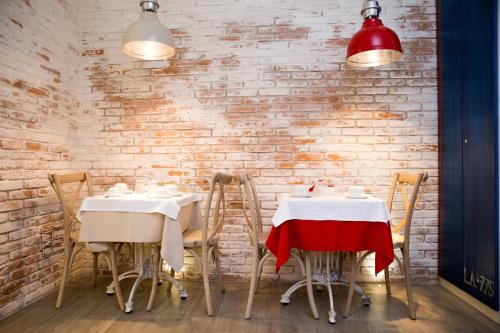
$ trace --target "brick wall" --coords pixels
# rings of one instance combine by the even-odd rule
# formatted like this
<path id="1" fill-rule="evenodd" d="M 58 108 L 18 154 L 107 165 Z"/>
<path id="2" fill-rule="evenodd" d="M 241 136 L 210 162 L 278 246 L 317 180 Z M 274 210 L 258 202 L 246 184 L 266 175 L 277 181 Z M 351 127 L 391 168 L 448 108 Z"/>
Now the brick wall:
<path id="1" fill-rule="evenodd" d="M 400 35 L 405 53 L 403 62 L 374 70 L 352 70 L 345 66 L 345 49 L 349 39 L 361 24 L 361 1 L 333 0 L 264 1 L 198 0 L 160 0 L 159 18 L 173 31 L 177 46 L 177 55 L 168 61 L 136 61 L 121 53 L 120 42 L 125 28 L 138 17 L 140 9 L 136 0 L 86 0 L 65 2 L 2 1 L 0 42 L 10 48 L 0 48 L 1 151 L 0 196 L 0 285 L 11 285 L 7 295 L 0 295 L 0 311 L 20 307 L 39 287 L 51 284 L 60 276 L 61 252 L 44 259 L 39 250 L 40 228 L 60 226 L 60 213 L 45 179 L 48 170 L 90 168 L 98 192 L 119 180 L 141 189 L 152 179 L 179 184 L 183 190 L 206 191 L 211 174 L 216 170 L 234 173 L 245 171 L 255 176 L 267 229 L 276 206 L 279 194 L 288 191 L 290 185 L 325 178 L 341 191 L 351 184 L 362 184 L 374 195 L 385 198 L 392 173 L 397 170 L 428 171 L 431 179 L 412 226 L 412 269 L 417 282 L 435 282 L 437 271 L 437 115 L 435 12 L 434 2 L 425 0 L 383 1 L 382 20 Z M 250 267 L 248 242 L 238 205 L 234 204 L 222 237 L 223 269 L 228 278 L 247 279 Z M 271 264 L 265 268 L 265 279 L 297 279 L 297 270 L 292 261 L 277 277 Z M 362 279 L 373 280 L 373 261 L 367 261 Z M 85 261 L 81 271 L 90 272 L 90 265 Z M 27 268 L 20 277 L 12 272 Z M 183 276 L 195 275 L 188 267 Z"/>
<path id="2" fill-rule="evenodd" d="M 137 62 L 120 52 L 120 43 L 124 29 L 139 16 L 138 1 L 88 2 L 81 17 L 84 29 L 83 56 L 84 93 L 82 100 L 84 109 L 96 117 L 95 153 L 88 159 L 101 189 L 120 180 L 141 189 L 151 178 L 178 184 L 185 190 L 206 191 L 210 175 L 217 169 L 231 173 L 248 172 L 254 176 L 261 197 L 265 225 L 269 228 L 279 193 L 288 192 L 290 184 L 309 183 L 318 178 L 327 178 L 330 184 L 342 190 L 353 184 L 362 184 L 373 194 L 385 198 L 392 173 L 397 170 L 427 171 L 431 176 L 422 207 L 415 215 L 412 242 L 412 264 L 416 282 L 434 281 L 437 273 L 437 120 L 435 10 L 434 1 L 383 1 L 383 21 L 400 35 L 405 52 L 404 60 L 394 65 L 374 70 L 351 70 L 345 66 L 345 50 L 349 39 L 361 24 L 360 1 L 190 1 L 178 0 L 160 1 L 159 17 L 171 30 L 177 43 L 177 55 L 169 61 Z M 230 224 L 225 228 L 222 244 L 223 268 L 227 276 L 237 279 L 247 278 L 250 269 L 248 240 L 236 204 Z M 297 279 L 297 269 L 292 264 L 282 269 L 281 280 Z M 373 280 L 373 262 L 368 262 L 363 278 Z M 265 267 L 265 278 L 275 279 L 274 266 Z"/>
<path id="3" fill-rule="evenodd" d="M 77 24 L 76 11 L 72 4 L 65 1 L 29 1 L 5 0 L 0 2 L 0 307 L 0 318 L 12 312 L 54 289 L 56 281 L 60 278 L 62 265 L 62 225 L 60 208 L 47 180 L 47 173 L 80 168 L 79 162 L 74 159 L 71 148 L 78 135 L 80 123 L 77 119 L 78 104 L 81 31 Z"/>

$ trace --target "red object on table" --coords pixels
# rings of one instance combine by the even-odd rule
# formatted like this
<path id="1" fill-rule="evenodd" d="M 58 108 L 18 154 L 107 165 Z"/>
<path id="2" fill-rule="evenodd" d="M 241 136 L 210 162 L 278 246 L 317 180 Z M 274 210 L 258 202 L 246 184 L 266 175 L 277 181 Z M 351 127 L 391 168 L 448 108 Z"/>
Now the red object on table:
<path id="1" fill-rule="evenodd" d="M 375 252 L 375 272 L 376 274 L 383 270 L 393 261 L 394 256 L 391 229 L 389 223 L 371 222 L 296 220 L 290 220 L 277 227 L 273 227 L 266 242 L 267 248 L 277 257 L 276 270 L 278 272 L 280 268 L 288 259 L 292 248 L 308 251 L 362 251 L 369 250 Z"/>

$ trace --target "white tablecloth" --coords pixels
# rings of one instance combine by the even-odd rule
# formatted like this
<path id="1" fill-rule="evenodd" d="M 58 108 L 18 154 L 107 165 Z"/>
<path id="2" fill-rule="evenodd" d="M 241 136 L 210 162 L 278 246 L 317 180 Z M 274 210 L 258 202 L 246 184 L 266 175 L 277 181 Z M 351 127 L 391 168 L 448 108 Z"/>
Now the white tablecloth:
<path id="1" fill-rule="evenodd" d="M 182 234 L 184 230 L 200 228 L 202 224 L 200 201 L 204 198 L 198 194 L 187 194 L 166 199 L 151 199 L 144 193 L 135 193 L 117 197 L 110 197 L 98 196 L 85 198 L 77 215 L 81 223 L 79 240 L 83 242 L 138 242 L 142 243 L 161 242 L 161 255 L 168 264 L 178 272 L 183 266 L 184 259 Z"/>
<path id="2" fill-rule="evenodd" d="M 375 222 L 388 222 L 390 219 L 390 214 L 387 208 L 386 202 L 377 198 L 371 197 L 364 199 L 351 199 L 340 196 L 317 196 L 309 198 L 300 198 L 288 196 L 282 196 L 279 206 L 272 219 L 273 225 L 276 227 L 289 220 L 295 219 L 310 220 L 360 221 Z"/>

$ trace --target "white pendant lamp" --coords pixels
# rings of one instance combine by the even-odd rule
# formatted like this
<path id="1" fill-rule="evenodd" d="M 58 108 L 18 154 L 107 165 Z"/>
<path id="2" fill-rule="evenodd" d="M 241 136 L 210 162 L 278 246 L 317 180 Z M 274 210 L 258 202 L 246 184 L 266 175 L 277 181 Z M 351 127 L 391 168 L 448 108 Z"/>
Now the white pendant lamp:
<path id="1" fill-rule="evenodd" d="M 155 0 L 140 1 L 140 6 L 143 12 L 138 21 L 132 24 L 126 29 L 122 42 L 122 48 L 123 52 L 130 56 L 145 60 L 162 60 L 170 58 L 175 54 L 174 41 L 172 35 L 165 25 L 160 22 L 157 13 L 160 4 Z"/>

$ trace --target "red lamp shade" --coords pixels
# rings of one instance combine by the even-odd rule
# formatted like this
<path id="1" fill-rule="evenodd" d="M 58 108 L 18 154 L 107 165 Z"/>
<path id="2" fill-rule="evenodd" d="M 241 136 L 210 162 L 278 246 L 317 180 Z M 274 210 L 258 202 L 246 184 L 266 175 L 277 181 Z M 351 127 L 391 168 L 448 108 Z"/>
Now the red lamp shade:
<path id="1" fill-rule="evenodd" d="M 398 60 L 402 57 L 402 48 L 398 37 L 396 33 L 383 25 L 381 20 L 376 17 L 367 17 L 364 21 L 362 28 L 352 38 L 347 49 L 347 63 L 354 67 L 371 67 L 389 64 Z"/>

